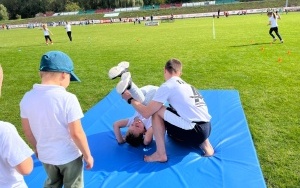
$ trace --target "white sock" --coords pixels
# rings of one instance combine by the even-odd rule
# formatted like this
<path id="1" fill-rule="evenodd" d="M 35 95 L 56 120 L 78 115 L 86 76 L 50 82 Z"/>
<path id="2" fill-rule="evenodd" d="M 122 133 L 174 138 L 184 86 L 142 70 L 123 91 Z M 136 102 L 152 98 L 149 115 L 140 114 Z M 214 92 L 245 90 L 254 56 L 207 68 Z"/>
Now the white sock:
<path id="1" fill-rule="evenodd" d="M 140 88 L 137 87 L 134 83 L 135 82 L 131 82 L 131 89 L 130 87 L 129 91 L 134 99 L 140 102 L 141 103 L 143 103 L 145 99 L 145 97 L 143 93 Z"/>

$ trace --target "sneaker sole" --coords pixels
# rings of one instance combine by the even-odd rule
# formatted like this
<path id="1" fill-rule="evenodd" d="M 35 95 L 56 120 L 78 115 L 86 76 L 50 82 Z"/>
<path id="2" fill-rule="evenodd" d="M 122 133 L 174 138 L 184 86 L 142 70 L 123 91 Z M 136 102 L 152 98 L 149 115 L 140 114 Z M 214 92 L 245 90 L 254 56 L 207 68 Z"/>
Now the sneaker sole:
<path id="1" fill-rule="evenodd" d="M 108 75 L 110 79 L 114 79 L 121 76 L 124 73 L 128 71 L 129 66 L 129 62 L 123 61 L 119 63 L 118 66 L 116 66 L 110 69 Z"/>
<path id="2" fill-rule="evenodd" d="M 119 94 L 122 94 L 128 87 L 129 83 L 131 79 L 131 75 L 130 72 L 128 72 L 124 73 L 121 77 L 121 81 L 117 84 L 116 89 Z"/>
<path id="3" fill-rule="evenodd" d="M 129 62 L 125 61 L 123 61 L 118 64 L 119 67 L 124 67 L 122 68 L 128 69 L 129 67 Z"/>

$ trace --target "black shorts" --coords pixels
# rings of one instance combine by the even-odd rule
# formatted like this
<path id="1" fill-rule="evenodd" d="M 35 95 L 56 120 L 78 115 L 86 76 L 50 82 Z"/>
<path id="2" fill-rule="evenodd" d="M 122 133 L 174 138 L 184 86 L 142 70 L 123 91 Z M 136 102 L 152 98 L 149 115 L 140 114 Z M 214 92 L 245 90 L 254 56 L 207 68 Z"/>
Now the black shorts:
<path id="1" fill-rule="evenodd" d="M 193 129 L 189 130 L 186 130 L 169 123 L 170 122 L 164 121 L 167 132 L 168 135 L 175 140 L 183 142 L 189 144 L 189 145 L 198 146 L 204 142 L 209 136 L 211 132 L 211 123 L 209 122 L 197 122 Z M 178 114 L 171 109 L 167 108 L 167 110 L 168 110 L 178 115 Z"/>

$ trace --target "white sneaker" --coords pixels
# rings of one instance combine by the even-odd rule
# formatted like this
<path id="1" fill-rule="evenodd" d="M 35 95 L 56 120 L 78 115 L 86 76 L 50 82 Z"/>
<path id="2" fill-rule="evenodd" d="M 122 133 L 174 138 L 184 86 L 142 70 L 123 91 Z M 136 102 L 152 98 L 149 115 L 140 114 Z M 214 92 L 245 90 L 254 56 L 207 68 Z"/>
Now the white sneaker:
<path id="1" fill-rule="evenodd" d="M 123 73 L 128 72 L 129 64 L 129 62 L 123 61 L 119 63 L 118 66 L 112 67 L 109 71 L 108 75 L 110 79 L 114 79 L 118 77 L 121 77 Z"/>
<path id="2" fill-rule="evenodd" d="M 283 43 L 285 41 L 282 40 L 279 42 Z"/>
<path id="3" fill-rule="evenodd" d="M 130 89 L 131 85 L 131 76 L 130 72 L 126 72 L 124 73 L 123 73 L 121 77 L 121 81 L 117 84 L 116 89 L 119 94 L 122 94 L 126 89 Z"/>
<path id="4" fill-rule="evenodd" d="M 273 38 L 273 42 L 274 42 L 278 39 L 275 38 Z"/>

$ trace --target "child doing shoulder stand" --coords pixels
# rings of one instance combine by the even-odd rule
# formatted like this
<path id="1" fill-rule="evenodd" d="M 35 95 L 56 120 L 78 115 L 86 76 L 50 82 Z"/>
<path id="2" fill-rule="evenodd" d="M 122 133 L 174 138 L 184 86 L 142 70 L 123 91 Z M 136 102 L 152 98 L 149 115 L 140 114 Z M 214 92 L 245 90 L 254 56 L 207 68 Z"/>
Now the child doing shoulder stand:
<path id="1" fill-rule="evenodd" d="M 145 118 L 136 111 L 133 116 L 123 119 L 114 122 L 113 127 L 117 142 L 120 144 L 126 142 L 132 146 L 136 147 L 140 145 L 149 145 L 152 141 L 153 137 L 152 122 L 151 118 Z M 115 79 L 117 77 L 121 77 L 121 81 L 117 84 L 116 89 L 119 94 L 122 94 L 127 88 L 134 98 L 144 104 L 148 104 L 151 100 L 155 94 L 155 93 L 158 88 L 157 86 L 148 85 L 141 88 L 138 88 L 132 80 L 130 72 L 128 70 L 129 66 L 129 62 L 123 61 L 116 66 L 110 69 L 109 76 L 111 79 Z M 121 133 L 121 128 L 128 128 L 125 136 L 123 137 Z M 130 100 L 127 102 L 130 103 Z"/>

